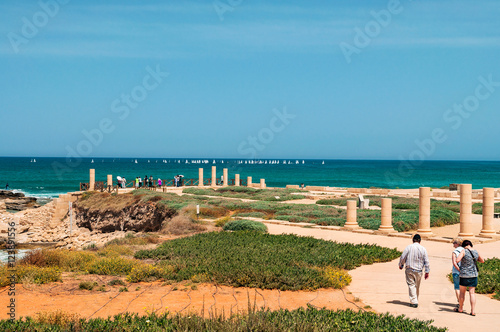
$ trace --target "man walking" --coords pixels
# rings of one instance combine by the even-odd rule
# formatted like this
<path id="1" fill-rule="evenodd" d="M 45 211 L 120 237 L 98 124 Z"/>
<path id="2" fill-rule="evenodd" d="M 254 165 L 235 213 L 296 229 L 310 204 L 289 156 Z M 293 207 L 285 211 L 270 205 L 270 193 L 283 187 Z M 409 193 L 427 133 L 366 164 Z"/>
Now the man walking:
<path id="1" fill-rule="evenodd" d="M 399 268 L 402 269 L 406 266 L 405 274 L 408 287 L 409 288 L 410 306 L 414 308 L 418 308 L 418 301 L 419 291 L 422 274 L 425 268 L 425 278 L 426 280 L 429 276 L 430 269 L 428 255 L 426 249 L 420 245 L 421 239 L 420 234 L 415 234 L 413 237 L 413 244 L 407 246 L 402 255 L 399 262 Z"/>

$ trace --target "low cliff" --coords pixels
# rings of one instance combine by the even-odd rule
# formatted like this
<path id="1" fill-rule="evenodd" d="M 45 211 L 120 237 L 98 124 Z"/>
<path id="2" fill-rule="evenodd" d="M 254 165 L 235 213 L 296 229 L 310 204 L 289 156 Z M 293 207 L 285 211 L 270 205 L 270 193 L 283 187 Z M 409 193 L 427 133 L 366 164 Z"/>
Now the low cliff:
<path id="1" fill-rule="evenodd" d="M 135 196 L 131 194 L 113 195 L 106 193 L 87 193 L 78 201 L 74 204 L 75 218 L 78 227 L 84 227 L 92 231 L 106 232 L 123 231 L 134 231 L 139 232 L 156 231 L 161 230 L 164 220 L 172 218 L 176 212 L 162 205 L 157 205 L 155 201 L 142 201 L 140 196 Z"/>

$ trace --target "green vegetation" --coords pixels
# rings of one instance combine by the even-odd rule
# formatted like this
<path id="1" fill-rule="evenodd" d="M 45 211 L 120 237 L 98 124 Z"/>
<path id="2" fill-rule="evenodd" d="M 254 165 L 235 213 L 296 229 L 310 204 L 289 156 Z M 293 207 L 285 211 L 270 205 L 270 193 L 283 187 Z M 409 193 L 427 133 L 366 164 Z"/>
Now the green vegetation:
<path id="1" fill-rule="evenodd" d="M 188 316 L 167 314 L 142 316 L 127 313 L 108 318 L 82 319 L 73 314 L 56 313 L 40 315 L 36 318 L 27 318 L 13 321 L 5 320 L 0 320 L 0 331 L 19 331 L 24 332 L 36 330 L 40 332 L 51 331 L 381 331 L 405 331 L 409 332 L 420 331 L 447 331 L 443 328 L 438 328 L 431 325 L 432 321 L 422 321 L 407 318 L 403 315 L 399 316 L 393 316 L 389 314 L 378 314 L 370 312 L 357 312 L 350 310 L 340 310 L 336 311 L 310 307 L 293 310 L 284 310 L 272 311 L 264 309 L 252 310 L 245 314 L 235 314 L 226 319 L 219 316 L 204 318 L 194 313 Z"/>
<path id="2" fill-rule="evenodd" d="M 267 233 L 267 226 L 261 222 L 257 221 L 249 220 L 232 220 L 227 223 L 223 226 L 223 230 L 228 231 L 256 231 L 260 232 Z"/>
<path id="3" fill-rule="evenodd" d="M 472 213 L 475 214 L 482 214 L 482 203 L 474 203 L 472 206 Z M 495 203 L 494 206 L 494 213 L 500 213 L 500 203 Z"/>
<path id="4" fill-rule="evenodd" d="M 164 271 L 163 277 L 172 280 L 207 280 L 230 286 L 288 290 L 313 289 L 324 287 L 334 287 L 334 283 L 331 279 L 331 268 L 344 269 L 349 270 L 364 264 L 392 260 L 401 254 L 395 249 L 389 249 L 371 245 L 356 245 L 326 241 L 289 235 L 272 235 L 255 232 L 224 232 L 220 233 L 206 233 L 166 242 L 152 250 L 143 250 L 136 253 L 135 258 L 159 260 L 158 267 Z"/>
<path id="5" fill-rule="evenodd" d="M 478 265 L 479 269 L 478 286 L 476 289 L 476 293 L 487 294 L 495 294 L 495 298 L 500 300 L 500 258 L 493 258 L 491 259 L 486 259 L 484 264 L 479 263 Z"/>
<path id="6" fill-rule="evenodd" d="M 355 198 L 336 198 L 334 199 L 321 199 L 316 201 L 316 204 L 323 205 L 330 205 L 343 206 L 347 206 L 347 200 L 358 200 Z"/>
<path id="7" fill-rule="evenodd" d="M 94 287 L 98 286 L 98 282 L 84 281 L 79 284 L 79 289 L 84 290 L 93 290 L 94 288 Z"/>
<path id="8" fill-rule="evenodd" d="M 226 187 L 217 189 L 205 188 L 184 188 L 183 193 L 195 195 L 212 196 L 218 196 L 234 198 L 267 201 L 283 201 L 306 198 L 305 196 L 297 194 L 291 194 L 294 193 L 305 192 L 297 189 L 264 189 L 266 190 L 244 187 Z"/>

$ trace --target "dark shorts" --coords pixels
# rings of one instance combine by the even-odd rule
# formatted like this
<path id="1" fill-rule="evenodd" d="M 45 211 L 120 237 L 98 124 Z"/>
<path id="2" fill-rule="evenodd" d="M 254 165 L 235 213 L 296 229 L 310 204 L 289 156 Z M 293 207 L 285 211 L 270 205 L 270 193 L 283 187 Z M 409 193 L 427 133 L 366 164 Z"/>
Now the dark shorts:
<path id="1" fill-rule="evenodd" d="M 459 282 L 460 286 L 471 287 L 477 287 L 478 282 L 478 278 L 477 277 L 469 278 L 464 278 L 460 277 L 460 281 Z"/>

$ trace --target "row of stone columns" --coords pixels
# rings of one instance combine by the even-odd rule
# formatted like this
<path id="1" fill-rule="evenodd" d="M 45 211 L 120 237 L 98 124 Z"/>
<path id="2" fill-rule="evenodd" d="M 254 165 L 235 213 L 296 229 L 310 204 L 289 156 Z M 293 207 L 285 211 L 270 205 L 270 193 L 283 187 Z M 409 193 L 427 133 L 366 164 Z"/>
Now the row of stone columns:
<path id="1" fill-rule="evenodd" d="M 460 184 L 460 231 L 458 235 L 463 238 L 469 238 L 474 237 L 473 230 L 473 225 L 471 221 L 472 209 L 472 184 Z M 494 188 L 483 188 L 482 230 L 478 235 L 482 237 L 493 237 L 497 234 L 493 226 L 494 208 Z M 419 190 L 419 224 L 417 232 L 424 237 L 429 237 L 433 235 L 430 225 L 430 187 L 421 187 Z M 392 200 L 389 198 L 382 198 L 381 211 L 381 224 L 378 231 L 386 233 L 395 232 L 392 225 Z M 358 228 L 356 212 L 356 200 L 347 200 L 347 219 L 344 227 L 347 229 L 354 229 Z"/>
<path id="2" fill-rule="evenodd" d="M 211 181 L 211 187 L 215 187 L 217 183 L 216 168 L 216 166 L 212 166 Z M 223 172 L 223 187 L 225 187 L 229 185 L 229 176 L 228 169 L 224 167 Z M 203 179 L 203 168 L 199 168 L 199 182 L 198 186 L 202 187 L 204 186 Z M 235 174 L 235 186 L 240 186 L 241 182 L 240 181 L 240 174 Z M 260 179 L 260 189 L 265 189 L 266 187 L 265 179 Z M 252 177 L 250 176 L 248 177 L 247 178 L 247 187 L 252 187 Z"/>

